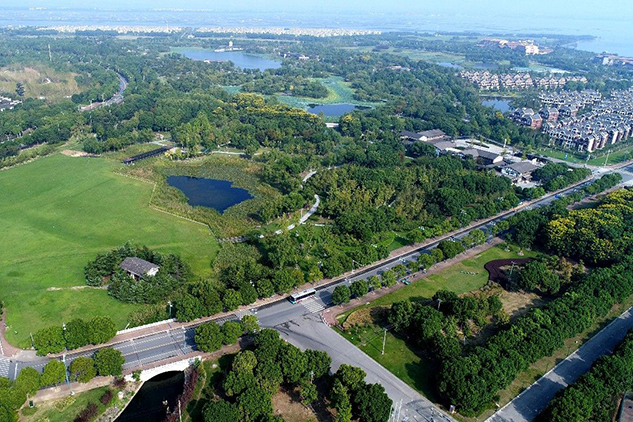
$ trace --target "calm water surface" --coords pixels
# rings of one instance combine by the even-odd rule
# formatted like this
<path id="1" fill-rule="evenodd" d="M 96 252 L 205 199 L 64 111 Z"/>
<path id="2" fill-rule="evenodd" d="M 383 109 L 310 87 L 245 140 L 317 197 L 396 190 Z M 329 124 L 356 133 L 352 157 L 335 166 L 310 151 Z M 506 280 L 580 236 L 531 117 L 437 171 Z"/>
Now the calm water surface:
<path id="1" fill-rule="evenodd" d="M 318 114 L 322 112 L 324 115 L 337 117 L 354 110 L 359 107 L 352 104 L 343 103 L 339 104 L 310 104 L 307 110 L 309 113 Z"/>
<path id="2" fill-rule="evenodd" d="M 485 106 L 492 107 L 496 110 L 500 111 L 504 113 L 510 110 L 510 100 L 508 99 L 493 98 L 490 98 L 482 100 L 482 104 Z"/>
<path id="3" fill-rule="evenodd" d="M 182 393 L 184 384 L 184 372 L 169 372 L 157 376 L 146 382 L 144 384 L 125 410 L 116 420 L 116 422 L 164 422 L 166 415 L 166 408 L 162 402 L 167 399 L 169 409 L 172 410 L 177 406 L 177 397 Z"/>
<path id="4" fill-rule="evenodd" d="M 281 67 L 281 62 L 263 57 L 245 53 L 241 51 L 217 52 L 210 50 L 190 49 L 192 50 L 182 50 L 178 52 L 188 58 L 195 60 L 208 60 L 222 62 L 232 61 L 234 65 L 243 69 L 258 69 L 261 71 L 268 69 L 276 69 Z"/>
<path id="5" fill-rule="evenodd" d="M 221 180 L 189 177 L 190 176 L 170 176 L 166 179 L 169 185 L 182 191 L 187 198 L 189 205 L 194 206 L 202 206 L 212 208 L 221 213 L 232 206 L 254 197 L 245 189 L 232 187 L 233 182 Z"/>

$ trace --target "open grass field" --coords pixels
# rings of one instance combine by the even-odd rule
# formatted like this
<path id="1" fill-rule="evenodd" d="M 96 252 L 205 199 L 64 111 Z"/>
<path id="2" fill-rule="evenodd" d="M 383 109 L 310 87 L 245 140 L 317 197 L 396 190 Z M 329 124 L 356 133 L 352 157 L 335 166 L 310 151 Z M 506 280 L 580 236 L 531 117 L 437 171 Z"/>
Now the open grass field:
<path id="1" fill-rule="evenodd" d="M 25 165 L 0 172 L 0 264 L 0 297 L 7 307 L 7 339 L 16 346 L 30 347 L 29 333 L 52 324 L 59 324 L 77 317 L 90 318 L 97 315 L 109 315 L 121 329 L 126 325 L 128 315 L 137 306 L 123 304 L 109 297 L 104 289 L 70 289 L 75 286 L 84 286 L 83 267 L 98 253 L 107 251 L 128 241 L 146 245 L 161 252 L 180 254 L 199 276 L 211 272 L 210 264 L 219 249 L 217 242 L 206 227 L 149 208 L 148 204 L 152 191 L 152 185 L 114 174 L 112 170 L 121 165 L 114 161 L 94 158 L 74 158 L 56 154 Z M 60 290 L 47 290 L 54 287 Z"/>
<path id="2" fill-rule="evenodd" d="M 375 360 L 408 384 L 431 400 L 436 401 L 434 382 L 434 367 L 432 363 L 418 355 L 416 349 L 406 342 L 404 338 L 388 330 L 386 337 L 385 355 L 381 355 L 384 330 L 380 324 L 371 323 L 358 327 L 352 328 L 343 333 L 345 337 Z M 389 306 L 395 302 L 409 299 L 414 301 L 428 299 L 432 297 L 437 291 L 443 289 L 453 291 L 459 294 L 479 289 L 487 283 L 487 273 L 484 268 L 484 264 L 492 260 L 519 257 L 517 247 L 511 247 L 510 251 L 506 251 L 504 246 L 495 246 L 472 258 L 454 264 L 435 274 L 431 275 L 375 300 L 368 305 L 361 306 L 343 314 L 339 322 L 344 321 L 351 313 L 369 308 Z M 525 251 L 524 257 L 536 256 L 533 252 Z M 463 272 L 476 274 L 464 274 Z"/>
<path id="3" fill-rule="evenodd" d="M 616 147 L 618 149 L 608 154 L 608 161 L 606 151 L 600 151 L 598 157 L 594 158 L 590 158 L 588 162 L 587 161 L 576 156 L 572 153 L 567 153 L 562 151 L 546 148 L 538 150 L 539 153 L 546 156 L 563 160 L 573 163 L 583 164 L 588 163 L 589 165 L 600 166 L 604 166 L 606 161 L 607 165 L 619 164 L 629 159 L 633 151 L 633 145 L 628 145 Z"/>
<path id="4" fill-rule="evenodd" d="M 75 79 L 75 74 L 59 72 L 44 66 L 32 67 L 14 65 L 0 68 L 0 92 L 5 92 L 11 94 L 15 93 L 17 83 L 23 83 L 25 90 L 25 98 L 38 98 L 43 96 L 50 100 L 58 101 L 81 91 Z"/>

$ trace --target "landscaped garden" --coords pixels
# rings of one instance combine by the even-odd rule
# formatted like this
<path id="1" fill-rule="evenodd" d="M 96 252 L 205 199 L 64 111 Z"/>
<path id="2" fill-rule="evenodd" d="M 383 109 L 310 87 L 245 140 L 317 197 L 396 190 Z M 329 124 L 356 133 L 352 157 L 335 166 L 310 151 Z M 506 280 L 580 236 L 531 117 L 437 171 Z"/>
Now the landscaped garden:
<path id="1" fill-rule="evenodd" d="M 54 155 L 0 173 L 0 229 L 3 233 L 0 251 L 0 289 L 7 312 L 7 339 L 16 346 L 27 347 L 32 345 L 28 335 L 44 327 L 70 320 L 79 316 L 87 320 L 98 315 L 109 315 L 121 330 L 128 323 L 128 315 L 139 306 L 122 303 L 109 296 L 106 290 L 85 286 L 84 266 L 96 255 L 128 242 L 142 244 L 161 252 L 178 254 L 189 264 L 196 275 L 208 275 L 211 271 L 210 263 L 218 251 L 218 244 L 207 227 L 148 208 L 153 185 L 112 173 L 121 164 L 105 159 L 79 158 Z"/>

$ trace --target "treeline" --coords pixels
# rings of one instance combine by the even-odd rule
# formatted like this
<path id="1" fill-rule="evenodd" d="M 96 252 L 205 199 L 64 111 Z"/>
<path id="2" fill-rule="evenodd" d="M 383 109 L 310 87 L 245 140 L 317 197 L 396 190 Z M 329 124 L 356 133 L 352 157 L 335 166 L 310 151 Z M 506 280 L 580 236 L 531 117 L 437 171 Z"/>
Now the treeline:
<path id="1" fill-rule="evenodd" d="M 173 254 L 163 255 L 144 246 L 134 246 L 128 243 L 105 254 L 99 254 L 95 259 L 87 264 L 84 270 L 87 285 L 99 287 L 107 285 L 109 294 L 122 302 L 140 303 L 158 303 L 171 296 L 189 281 L 191 277 L 191 271 L 188 265 L 177 256 Z M 161 267 L 154 276 L 145 275 L 136 280 L 126 273 L 120 266 L 121 262 L 127 257 L 136 257 Z"/>
<path id="2" fill-rule="evenodd" d="M 580 181 L 591 175 L 591 170 L 584 168 L 571 168 L 567 165 L 563 163 L 554 163 L 550 162 L 544 166 L 535 170 L 533 173 L 533 179 L 541 183 L 546 192 L 550 192 L 558 190 Z"/>
<path id="3" fill-rule="evenodd" d="M 617 346 L 612 355 L 606 355 L 597 360 L 588 372 L 580 376 L 578 380 L 558 393 L 539 417 L 541 421 L 557 422 L 584 421 L 610 421 L 614 419 L 618 404 L 625 393 L 633 389 L 633 332 L 629 331 L 623 341 Z"/>
<path id="4" fill-rule="evenodd" d="M 556 255 L 580 259 L 590 263 L 604 265 L 618 261 L 630 255 L 633 245 L 630 239 L 633 215 L 630 205 L 633 201 L 633 192 L 629 188 L 607 194 L 596 207 L 576 210 L 566 210 L 567 201 L 581 198 L 582 194 L 574 194 L 572 198 L 559 202 L 548 208 L 524 212 L 512 217 L 509 222 L 512 229 L 508 234 L 509 238 L 524 247 L 539 246 Z M 592 191 L 609 187 L 617 182 L 618 177 L 612 176 L 586 188 Z"/>
<path id="5" fill-rule="evenodd" d="M 438 374 L 438 389 L 447 405 L 452 404 L 456 405 L 459 412 L 465 415 L 474 415 L 493 405 L 499 391 L 507 387 L 519 373 L 527 369 L 529 365 L 546 356 L 550 356 L 553 352 L 563 346 L 563 340 L 576 336 L 591 327 L 597 319 L 605 316 L 616 303 L 620 303 L 633 294 L 633 258 L 628 258 L 623 262 L 608 268 L 597 269 L 569 289 L 568 293 L 556 299 L 541 309 L 536 309 L 518 319 L 508 328 L 491 337 L 483 347 L 476 347 L 470 353 L 444 361 Z"/>
<path id="6" fill-rule="evenodd" d="M 64 350 L 70 350 L 82 347 L 89 344 L 96 345 L 108 342 L 116 335 L 116 327 L 112 319 L 108 317 L 99 316 L 87 321 L 78 318 L 59 326 L 52 326 L 41 329 L 33 335 L 34 346 L 37 350 L 38 355 L 46 355 L 50 353 L 58 353 Z"/>
<path id="7" fill-rule="evenodd" d="M 205 422 L 227 422 L 260 420 L 281 421 L 279 417 L 273 415 L 272 396 L 278 392 L 281 386 L 292 389 L 298 389 L 303 404 L 308 406 L 318 400 L 324 402 L 327 396 L 331 407 L 337 410 L 336 422 L 349 422 L 353 419 L 368 422 L 386 422 L 389 418 L 392 402 L 379 384 L 367 384 L 364 380 L 366 374 L 360 369 L 343 364 L 333 376 L 329 376 L 331 358 L 324 352 L 313 350 L 302 351 L 296 347 L 282 340 L 276 330 L 264 329 L 255 334 L 254 349 L 239 352 L 234 358 L 230 370 L 223 376 L 221 394 L 206 405 L 203 411 Z"/>

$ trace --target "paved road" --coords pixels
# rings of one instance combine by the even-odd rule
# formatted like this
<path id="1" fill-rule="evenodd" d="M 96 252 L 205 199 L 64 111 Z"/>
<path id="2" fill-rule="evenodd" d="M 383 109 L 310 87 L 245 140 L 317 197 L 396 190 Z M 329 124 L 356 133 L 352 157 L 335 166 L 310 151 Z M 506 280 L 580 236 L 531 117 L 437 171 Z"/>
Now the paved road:
<path id="1" fill-rule="evenodd" d="M 522 393 L 492 416 L 485 422 L 525 422 L 532 421 L 547 405 L 556 393 L 577 380 L 580 375 L 584 374 L 599 357 L 612 352 L 616 345 L 622 341 L 626 334 L 633 326 L 633 308 L 630 308 L 619 317 L 585 343 L 575 352 L 561 362 Z"/>
<path id="2" fill-rule="evenodd" d="M 302 349 L 313 349 L 325 351 L 332 357 L 332 370 L 336 370 L 340 365 L 344 363 L 360 367 L 367 373 L 366 381 L 372 383 L 380 383 L 393 401 L 395 406 L 400 408 L 398 421 L 417 421 L 421 422 L 440 421 L 455 421 L 451 417 L 442 412 L 429 401 L 375 361 L 361 351 L 321 321 L 320 315 L 309 313 L 289 322 L 278 325 L 267 325 L 269 318 L 260 316 L 260 320 L 263 326 L 277 329 L 285 339 Z"/>
<path id="3" fill-rule="evenodd" d="M 123 94 L 128 85 L 128 81 L 120 74 L 117 73 L 119 80 L 119 90 L 110 98 L 104 102 L 96 102 L 84 107 L 80 109 L 82 112 L 89 111 L 96 109 L 96 108 L 105 107 L 123 102 L 124 99 Z"/>

